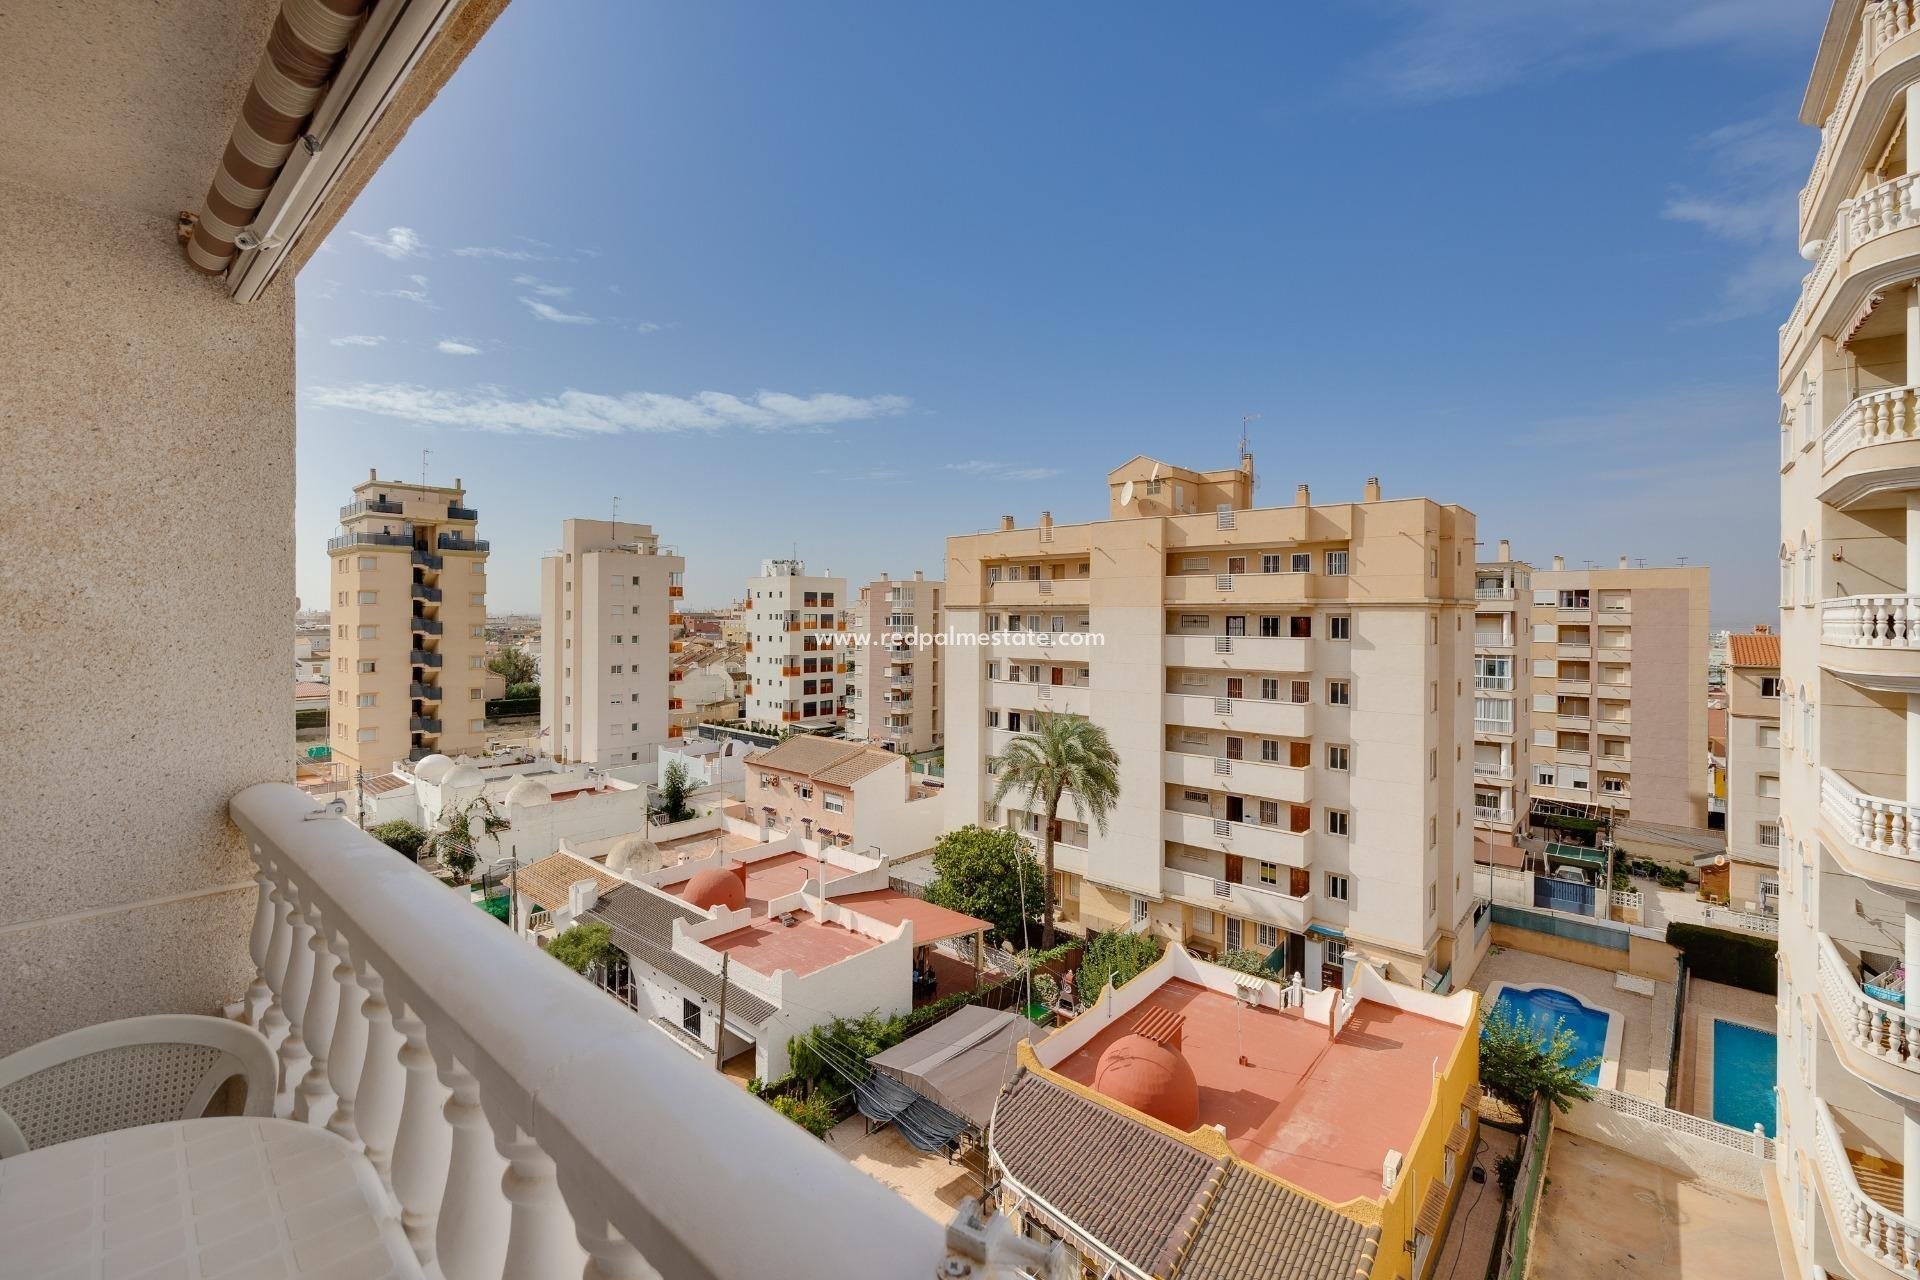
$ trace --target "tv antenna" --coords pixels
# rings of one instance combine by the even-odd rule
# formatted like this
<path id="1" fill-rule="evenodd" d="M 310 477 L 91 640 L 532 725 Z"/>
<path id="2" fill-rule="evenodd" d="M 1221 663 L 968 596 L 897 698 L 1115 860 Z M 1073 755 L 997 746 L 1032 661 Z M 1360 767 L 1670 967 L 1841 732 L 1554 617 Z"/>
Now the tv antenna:
<path id="1" fill-rule="evenodd" d="M 423 448 L 421 452 L 422 467 L 421 474 L 421 488 L 424 490 L 427 486 L 428 464 L 428 460 L 431 450 Z"/>
<path id="2" fill-rule="evenodd" d="M 611 513 L 609 527 L 609 541 L 617 543 L 617 530 L 619 497 L 615 495 L 612 499 L 611 506 Z"/>

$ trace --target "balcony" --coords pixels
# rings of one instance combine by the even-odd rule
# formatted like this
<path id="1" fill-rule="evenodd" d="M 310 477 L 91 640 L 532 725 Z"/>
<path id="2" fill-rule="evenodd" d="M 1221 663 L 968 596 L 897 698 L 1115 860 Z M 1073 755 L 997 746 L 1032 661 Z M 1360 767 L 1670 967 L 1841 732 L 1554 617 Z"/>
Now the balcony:
<path id="1" fill-rule="evenodd" d="M 1792 313 L 1780 330 L 1780 351 L 1783 359 L 1796 352 L 1811 334 L 1825 331 L 1832 321 L 1861 307 L 1869 295 L 1892 281 L 1912 278 L 1915 257 L 1920 255 L 1920 195 L 1916 195 L 1916 175 L 1902 175 L 1840 203 L 1831 222 L 1815 230 L 1820 251 L 1804 281 Z"/>
<path id="2" fill-rule="evenodd" d="M 447 508 L 447 519 L 451 521 L 472 522 L 477 521 L 477 509 L 450 504 Z"/>
<path id="3" fill-rule="evenodd" d="M 437 604 L 442 601 L 442 593 L 440 589 L 416 582 L 411 585 L 411 598 L 425 602 Z"/>
<path id="4" fill-rule="evenodd" d="M 1515 774 L 1511 763 L 1485 762 L 1474 760 L 1473 772 L 1476 777 L 1503 780 L 1511 780 Z"/>
<path id="5" fill-rule="evenodd" d="M 1308 671 L 1312 667 L 1308 639 L 1272 636 L 1168 635 L 1163 644 L 1164 665 L 1184 668 L 1292 673 Z"/>
<path id="6" fill-rule="evenodd" d="M 1860 965 L 1843 953 L 1831 937 L 1823 932 L 1818 935 L 1817 962 L 1822 1015 L 1835 1051 L 1851 1073 L 1882 1090 L 1910 1096 L 1920 1087 L 1920 1014 L 1904 1008 L 1904 993 L 1897 1003 L 1870 992 L 1862 985 Z"/>
<path id="7" fill-rule="evenodd" d="M 1510 650 L 1516 648 L 1516 636 L 1511 632 L 1475 631 L 1474 644 L 1476 650 L 1493 651 Z"/>
<path id="8" fill-rule="evenodd" d="M 1821 769 L 1821 816 L 1834 837 L 1834 852 L 1860 875 L 1898 885 L 1911 885 L 1920 871 L 1920 807 L 1865 793 L 1833 769 Z"/>
<path id="9" fill-rule="evenodd" d="M 1162 893 L 1169 898 L 1207 909 L 1225 912 L 1252 922 L 1267 924 L 1295 933 L 1304 932 L 1311 919 L 1310 900 L 1305 897 L 1294 897 L 1275 887 L 1226 881 L 1169 867 L 1162 867 Z"/>
<path id="10" fill-rule="evenodd" d="M 438 653 L 416 648 L 410 652 L 410 661 L 413 665 L 439 668 L 443 666 L 444 660 L 443 656 Z"/>
<path id="11" fill-rule="evenodd" d="M 1559 657 L 1570 659 L 1591 659 L 1593 655 L 1593 646 L 1587 641 L 1563 641 L 1558 643 L 1556 651 Z"/>
<path id="12" fill-rule="evenodd" d="M 444 567 L 442 558 L 420 549 L 416 548 L 411 557 L 412 564 L 434 571 L 439 571 Z"/>
<path id="13" fill-rule="evenodd" d="M 1163 782 L 1184 787 L 1214 790 L 1290 803 L 1308 803 L 1311 796 L 1312 769 L 1292 768 L 1274 762 L 1240 759 L 1175 749 L 1163 754 Z"/>
<path id="14" fill-rule="evenodd" d="M 1309 860 L 1306 832 L 1295 832 L 1279 827 L 1214 818 L 1202 814 L 1168 811 L 1163 813 L 1162 837 L 1202 849 L 1212 849 L 1291 867 L 1305 867 Z"/>
<path id="15" fill-rule="evenodd" d="M 358 546 L 412 547 L 412 536 L 410 532 L 392 533 L 354 532 L 329 538 L 327 544 L 329 552 L 339 551 Z"/>
<path id="16" fill-rule="evenodd" d="M 1554 752 L 1554 758 L 1558 764 L 1583 767 L 1591 764 L 1592 760 L 1590 752 L 1585 750 L 1571 750 L 1559 749 Z"/>
<path id="17" fill-rule="evenodd" d="M 1513 720 L 1476 719 L 1474 725 L 1475 736 L 1502 737 L 1511 737 L 1515 734 Z"/>
<path id="18" fill-rule="evenodd" d="M 1557 679 L 1554 686 L 1557 693 L 1563 695 L 1585 697 L 1591 693 L 1591 682 L 1586 679 Z"/>
<path id="19" fill-rule="evenodd" d="M 339 510 L 339 520 L 344 521 L 361 515 L 370 514 L 400 516 L 404 514 L 403 504 L 397 502 L 373 499 L 363 499 L 342 506 Z"/>
<path id="20" fill-rule="evenodd" d="M 679 599 L 684 597 L 684 586 L 675 584 L 668 587 L 668 595 L 670 599 Z"/>
<path id="21" fill-rule="evenodd" d="M 1052 685 L 1042 682 L 994 681 L 990 686 L 989 698 L 992 704 L 1008 710 L 1045 711 L 1084 716 L 1090 714 L 1091 696 L 1086 686 Z"/>
<path id="22" fill-rule="evenodd" d="M 1558 714 L 1555 718 L 1557 729 L 1575 732 L 1588 732 L 1592 726 L 1592 721 L 1590 716 L 1582 714 Z"/>
<path id="23" fill-rule="evenodd" d="M 1513 808 L 1485 807 L 1475 805 L 1473 812 L 1473 820 L 1476 824 L 1509 830 L 1514 824 L 1514 812 Z"/>
<path id="24" fill-rule="evenodd" d="M 415 633 L 436 636 L 441 636 L 444 632 L 444 624 L 439 621 L 419 615 L 415 615 L 410 618 L 411 630 Z"/>
<path id="25" fill-rule="evenodd" d="M 1312 704 L 1206 695 L 1165 694 L 1162 717 L 1165 723 L 1293 738 L 1311 738 L 1314 715 Z"/>
<path id="26" fill-rule="evenodd" d="M 943 1264 L 943 1228 L 631 1013 L 346 821 L 310 819 L 314 802 L 289 785 L 261 783 L 235 798 L 231 812 L 255 852 L 261 894 L 249 950 L 257 969 L 246 1007 L 276 1042 L 298 1113 L 361 1149 L 399 1208 L 410 1241 L 430 1274 L 536 1276 L 661 1274 L 686 1277 L 871 1275 L 882 1258 L 888 1275 L 934 1275 Z M 753 1203 L 751 1217 L 727 1231 L 712 1230 L 714 1205 Z"/>
<path id="27" fill-rule="evenodd" d="M 1826 429 L 1821 436 L 1822 501 L 1844 509 L 1870 498 L 1920 485 L 1920 387 L 1904 386 L 1873 391 L 1855 398 Z"/>
<path id="28" fill-rule="evenodd" d="M 430 701 L 439 701 L 442 696 L 440 688 L 437 684 L 430 684 L 416 681 L 410 684 L 410 697 Z"/>
<path id="29" fill-rule="evenodd" d="M 1865 595 L 1826 600 L 1822 607 L 1821 665 L 1857 685 L 1888 692 L 1920 693 L 1920 595 Z"/>
<path id="30" fill-rule="evenodd" d="M 1300 573 L 1266 573 L 1212 574 L 1175 574 L 1165 579 L 1165 602 L 1170 605 L 1250 606 L 1303 603 L 1316 600 L 1343 600 L 1347 598 L 1348 577 Z"/>
<path id="31" fill-rule="evenodd" d="M 409 731 L 437 735 L 442 732 L 442 721 L 437 718 L 422 716 L 412 716 L 409 722 Z"/>
<path id="32" fill-rule="evenodd" d="M 1828 1206 L 1828 1221 L 1849 1273 L 1861 1280 L 1887 1271 L 1908 1279 L 1920 1273 L 1920 1231 L 1899 1212 L 1863 1188 L 1853 1152 L 1848 1152 L 1826 1101 L 1814 1097 L 1815 1145 L 1820 1174 L 1819 1182 Z M 1884 1185 L 1884 1174 L 1875 1172 L 1868 1179 L 1877 1186 Z M 1889 1198 L 1900 1198 L 1897 1185 L 1880 1194 Z"/>
<path id="33" fill-rule="evenodd" d="M 1515 599 L 1515 588 L 1507 586 L 1491 586 L 1477 585 L 1475 589 L 1475 599 L 1481 601 L 1511 601 Z"/>
<path id="34" fill-rule="evenodd" d="M 984 597 L 984 603 L 998 606 L 1042 608 L 1061 607 L 1087 607 L 1090 595 L 1090 578 L 1029 579 L 1006 579 L 988 584 Z"/>
<path id="35" fill-rule="evenodd" d="M 1915 75 L 1910 64 L 1917 51 L 1904 39 L 1915 30 L 1915 11 L 1912 3 L 1864 6 L 1861 29 L 1833 107 L 1822 126 L 1818 151 L 1805 185 L 1799 194 L 1800 242 L 1816 238 L 1829 210 L 1847 194 L 1846 175 L 1856 174 L 1874 162 L 1877 130 L 1853 127 L 1861 121 L 1882 121 Z"/>
<path id="36" fill-rule="evenodd" d="M 437 548 L 442 551 L 485 553 L 490 550 L 490 542 L 486 540 L 468 538 L 462 535 L 450 533 L 443 533 L 438 536 L 436 543 Z"/>

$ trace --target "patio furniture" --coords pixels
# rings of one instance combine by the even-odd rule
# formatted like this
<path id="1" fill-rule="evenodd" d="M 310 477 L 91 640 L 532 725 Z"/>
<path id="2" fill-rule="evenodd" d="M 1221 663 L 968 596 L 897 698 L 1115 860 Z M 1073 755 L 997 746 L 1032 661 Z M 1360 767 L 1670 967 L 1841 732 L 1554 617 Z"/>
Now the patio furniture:
<path id="1" fill-rule="evenodd" d="M 221 1085 L 238 1074 L 246 1084 L 245 1115 L 271 1115 L 277 1080 L 277 1061 L 265 1038 L 248 1027 L 225 1019 L 193 1015 L 150 1015 L 90 1026 L 57 1036 L 0 1059 L 0 1159 L 115 1130 L 201 1117 Z"/>

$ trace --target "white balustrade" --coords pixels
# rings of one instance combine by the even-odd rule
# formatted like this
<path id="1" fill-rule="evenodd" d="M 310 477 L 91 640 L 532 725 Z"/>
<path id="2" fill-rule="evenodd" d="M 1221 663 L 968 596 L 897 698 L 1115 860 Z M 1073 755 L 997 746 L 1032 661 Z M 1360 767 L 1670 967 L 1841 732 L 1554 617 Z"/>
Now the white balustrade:
<path id="1" fill-rule="evenodd" d="M 949 1255 L 941 1227 L 784 1119 L 472 907 L 468 901 L 341 819 L 315 816 L 312 798 L 285 784 L 260 784 L 235 797 L 231 814 L 249 840 L 264 893 L 249 942 L 256 973 L 245 1010 L 262 1030 L 281 1022 L 282 1115 L 294 1110 L 360 1148 L 391 1189 L 410 1241 L 428 1272 L 452 1280 L 648 1280 L 777 1274 L 807 1280 L 849 1276 L 931 1277 Z"/>
<path id="2" fill-rule="evenodd" d="M 1855 977 L 1853 970 L 1827 934 L 1819 935 L 1818 970 L 1822 994 L 1841 1032 L 1852 1045 L 1889 1063 L 1920 1072 L 1920 1017 L 1911 1016 L 1905 1008 L 1867 995 Z"/>
<path id="3" fill-rule="evenodd" d="M 1920 224 L 1920 194 L 1916 194 L 1916 175 L 1903 175 L 1839 204 L 1832 227 L 1822 244 L 1814 266 L 1803 280 L 1801 291 L 1789 319 L 1780 329 L 1782 350 L 1790 347 L 1800 326 L 1811 319 L 1815 303 L 1838 272 L 1841 262 L 1857 248 L 1883 236 Z"/>
<path id="4" fill-rule="evenodd" d="M 1861 595 L 1827 600 L 1822 605 L 1822 633 L 1825 644 L 1869 648 L 1920 648 L 1920 595 Z"/>
<path id="5" fill-rule="evenodd" d="M 1906 1218 L 1869 1197 L 1859 1184 L 1826 1102 L 1815 1100 L 1816 1143 L 1822 1173 L 1831 1197 L 1839 1208 L 1838 1221 L 1832 1225 L 1844 1236 L 1880 1264 L 1908 1279 L 1920 1275 L 1920 1233 Z"/>
<path id="6" fill-rule="evenodd" d="M 1895 857 L 1920 859 L 1920 814 L 1913 805 L 1863 793 L 1831 768 L 1821 770 L 1821 799 L 1824 816 L 1854 845 L 1869 852 Z"/>

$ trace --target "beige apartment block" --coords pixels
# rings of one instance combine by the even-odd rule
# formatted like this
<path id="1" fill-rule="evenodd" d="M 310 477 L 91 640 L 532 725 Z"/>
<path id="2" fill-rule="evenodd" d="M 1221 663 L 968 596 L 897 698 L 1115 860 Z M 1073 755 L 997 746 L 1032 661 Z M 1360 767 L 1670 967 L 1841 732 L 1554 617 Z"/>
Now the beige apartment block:
<path id="1" fill-rule="evenodd" d="M 848 617 L 848 646 L 844 655 L 848 737 L 910 755 L 942 746 L 941 701 L 942 647 L 931 639 L 942 634 L 944 584 L 916 571 L 910 579 L 883 578 L 861 588 Z"/>
<path id="2" fill-rule="evenodd" d="M 1707 664 L 1709 571 L 1704 567 L 1630 567 L 1623 556 L 1617 568 L 1566 568 L 1563 556 L 1554 556 L 1551 569 L 1533 571 L 1531 639 L 1528 644 L 1532 767 L 1528 790 L 1535 808 L 1548 801 L 1554 811 L 1704 829 L 1708 822 Z"/>
<path id="3" fill-rule="evenodd" d="M 842 724 L 842 698 L 846 589 L 844 578 L 806 575 L 804 562 L 796 559 L 764 560 L 760 577 L 749 580 L 745 612 L 747 623 L 747 670 L 751 678 L 744 717 L 751 723 L 808 730 L 829 730 Z"/>
<path id="4" fill-rule="evenodd" d="M 683 732 L 671 717 L 683 708 L 678 686 L 684 675 L 673 666 L 673 656 L 681 650 L 684 559 L 663 545 L 650 525 L 587 519 L 564 520 L 560 552 L 541 561 L 541 721 L 544 745 L 560 760 L 608 766 L 653 763 L 660 745 Z"/>
<path id="5" fill-rule="evenodd" d="M 450 487 L 382 479 L 370 470 L 369 479 L 354 487 L 354 500 L 339 510 L 343 532 L 330 540 L 333 708 L 329 741 L 335 763 L 382 774 L 396 761 L 416 760 L 435 753 L 454 755 L 479 749 L 485 743 L 486 564 L 490 544 L 475 537 L 477 517 L 458 478 Z"/>
<path id="6" fill-rule="evenodd" d="M 1912 1275 L 1920 1250 L 1920 1022 L 1905 994 L 1909 976 L 1920 971 L 1920 481 L 1920 148 L 1920 18 L 1912 4 L 1837 0 L 1830 9 L 1799 118 L 1818 132 L 1818 149 L 1799 203 L 1799 241 L 1811 268 L 1779 333 L 1780 472 L 1779 909 L 1780 949 L 1778 1083 L 1782 1145 L 1777 1167 L 1800 1271 L 1867 1278 Z"/>
<path id="7" fill-rule="evenodd" d="M 1532 632 L 1532 566 L 1512 559 L 1509 540 L 1501 539 L 1495 560 L 1476 564 L 1474 587 L 1473 822 L 1491 843 L 1514 837 L 1526 823 L 1531 765 L 1531 734 L 1526 651 Z"/>
<path id="8" fill-rule="evenodd" d="M 1769 627 L 1728 636 L 1726 661 L 1728 708 L 1727 862 L 1703 872 L 1703 886 L 1734 907 L 1772 914 L 1779 898 L 1781 759 L 1780 639 Z"/>
<path id="9" fill-rule="evenodd" d="M 1038 838 L 1038 815 L 993 807 L 986 763 L 1045 710 L 1090 716 L 1110 733 L 1121 761 L 1121 792 L 1106 835 L 1078 821 L 1064 802 L 1055 859 L 1063 916 L 1088 929 L 1149 928 L 1203 953 L 1275 948 L 1314 987 L 1339 980 L 1347 956 L 1375 961 L 1409 983 L 1463 982 L 1473 963 L 1471 703 L 1474 516 L 1462 508 L 1419 499 L 1385 500 L 1370 479 L 1362 501 L 1316 504 L 1302 485 L 1292 506 L 1255 508 L 1253 459 L 1245 454 L 1237 468 L 1201 473 L 1139 456 L 1108 475 L 1109 518 L 1079 525 L 1040 524 L 948 539 L 948 627 L 988 642 L 945 654 L 947 821 L 1009 822 Z"/>

